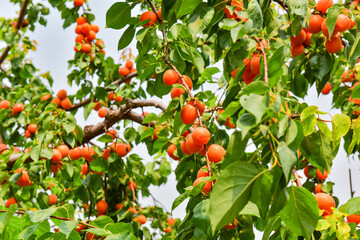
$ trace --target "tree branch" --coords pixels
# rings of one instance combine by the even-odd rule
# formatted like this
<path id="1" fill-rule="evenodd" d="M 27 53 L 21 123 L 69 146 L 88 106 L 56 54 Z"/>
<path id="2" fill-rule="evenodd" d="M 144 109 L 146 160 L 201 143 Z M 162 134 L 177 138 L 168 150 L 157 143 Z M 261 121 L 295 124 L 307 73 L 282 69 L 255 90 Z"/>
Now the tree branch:
<path id="1" fill-rule="evenodd" d="M 290 15 L 287 4 L 282 1 L 284 0 L 272 0 L 275 2 L 279 4 L 277 5 L 280 5 L 287 13 L 287 14 L 290 21 Z"/>
<path id="2" fill-rule="evenodd" d="M 24 1 L 21 8 L 18 19 L 17 24 L 15 28 L 17 33 L 21 27 L 26 11 L 26 10 L 29 0 L 24 0 Z M 0 57 L 0 66 L 3 61 L 4 61 L 10 50 L 10 46 L 8 45 L 4 50 Z"/>
<path id="3" fill-rule="evenodd" d="M 260 46 L 264 61 L 264 79 L 266 84 L 269 85 L 268 80 L 268 71 L 267 64 L 266 53 L 264 47 L 261 43 L 259 39 L 255 35 L 254 38 L 259 45 Z"/>
<path id="4" fill-rule="evenodd" d="M 295 168 L 293 168 L 292 171 L 293 175 L 294 175 L 297 186 L 302 188 L 303 187 L 301 182 L 299 178 L 299 176 Z"/>
<path id="5" fill-rule="evenodd" d="M 350 189 L 351 198 L 353 198 L 355 193 L 355 191 L 353 191 L 352 182 L 351 169 L 349 169 L 349 175 Z"/>

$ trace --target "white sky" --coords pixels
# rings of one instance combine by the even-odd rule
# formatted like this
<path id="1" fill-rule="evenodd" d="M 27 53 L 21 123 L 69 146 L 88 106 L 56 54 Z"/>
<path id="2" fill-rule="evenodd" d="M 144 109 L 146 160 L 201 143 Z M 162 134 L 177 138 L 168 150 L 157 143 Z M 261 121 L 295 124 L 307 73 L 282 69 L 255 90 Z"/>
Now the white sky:
<path id="1" fill-rule="evenodd" d="M 31 39 L 38 42 L 37 50 L 35 54 L 31 55 L 34 65 L 42 72 L 50 71 L 51 75 L 54 79 L 54 84 L 53 88 L 55 92 L 61 89 L 66 89 L 69 94 L 74 94 L 77 90 L 76 86 L 71 87 L 67 86 L 67 76 L 70 72 L 67 61 L 74 57 L 74 48 L 76 34 L 74 33 L 75 24 L 65 30 L 61 27 L 63 22 L 58 11 L 50 7 L 50 15 L 46 16 L 48 23 L 47 27 L 38 26 L 33 34 L 30 34 Z M 357 157 L 348 159 L 344 150 L 341 147 L 339 153 L 333 163 L 332 171 L 329 175 L 328 180 L 336 183 L 334 186 L 334 195 L 339 198 L 340 204 L 344 204 L 350 197 L 348 169 L 352 168 L 352 173 L 353 187 L 355 191 L 355 196 L 360 196 L 360 162 Z M 90 6 L 96 18 L 94 23 L 100 27 L 100 31 L 97 35 L 105 41 L 105 46 L 106 55 L 113 57 L 116 62 L 120 58 L 120 54 L 117 50 L 117 43 L 124 29 L 122 30 L 105 29 L 105 15 L 108 8 L 117 1 L 111 0 L 105 1 L 89 1 Z M 168 179 L 168 183 L 160 187 L 151 187 L 151 193 L 159 200 L 170 210 L 172 202 L 179 194 L 174 186 L 176 182 L 174 173 L 172 173 Z M 304 100 L 310 105 L 317 105 L 321 111 L 328 111 L 333 115 L 340 112 L 337 110 L 331 110 L 332 94 L 326 96 L 320 95 L 318 98 L 315 88 L 311 88 Z M 13 18 L 17 17 L 18 8 L 8 1 L 2 1 L 0 12 L 1 17 Z M 96 124 L 101 120 L 94 111 L 85 123 L 82 117 L 82 113 L 79 113 L 77 119 L 80 125 Z M 148 161 L 150 160 L 145 147 L 140 146 L 132 150 Z M 185 215 L 185 202 L 173 212 L 173 216 L 182 219 Z M 140 200 L 146 205 L 152 205 L 153 202 L 151 198 Z M 173 171 L 176 167 L 177 163 L 171 159 Z M 136 49 L 134 41 L 131 46 L 136 56 Z M 169 102 L 169 98 L 163 100 L 164 103 Z M 132 12 L 132 17 L 139 13 Z M 44 4 L 44 1 L 36 1 Z"/>

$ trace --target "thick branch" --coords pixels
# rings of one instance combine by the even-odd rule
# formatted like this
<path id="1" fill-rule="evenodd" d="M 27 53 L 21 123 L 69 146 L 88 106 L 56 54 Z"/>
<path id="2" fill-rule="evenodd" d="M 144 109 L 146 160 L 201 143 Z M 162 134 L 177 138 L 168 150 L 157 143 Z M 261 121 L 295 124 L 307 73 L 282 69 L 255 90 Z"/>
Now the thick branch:
<path id="1" fill-rule="evenodd" d="M 17 24 L 15 28 L 16 29 L 16 33 L 18 32 L 22 24 L 26 11 L 26 10 L 29 0 L 24 0 L 24 1 L 21 8 L 18 19 Z M 10 46 L 8 45 L 3 52 L 0 57 L 0 66 L 3 61 L 4 61 L 10 50 Z"/>
<path id="2" fill-rule="evenodd" d="M 86 99 L 81 102 L 77 104 L 72 105 L 71 108 L 70 108 L 66 110 L 71 111 L 77 109 L 86 105 L 90 103 L 91 101 L 91 99 L 89 98 L 87 99 Z"/>

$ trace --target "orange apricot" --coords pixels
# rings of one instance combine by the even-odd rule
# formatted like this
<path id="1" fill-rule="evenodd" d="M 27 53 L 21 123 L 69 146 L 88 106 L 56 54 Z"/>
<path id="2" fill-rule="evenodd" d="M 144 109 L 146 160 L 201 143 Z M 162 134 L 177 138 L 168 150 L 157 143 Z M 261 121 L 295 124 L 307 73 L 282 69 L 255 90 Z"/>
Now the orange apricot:
<path id="1" fill-rule="evenodd" d="M 322 94 L 326 95 L 330 93 L 331 89 L 332 88 L 330 83 L 327 82 L 322 90 Z"/>
<path id="2" fill-rule="evenodd" d="M 87 175 L 88 173 L 88 166 L 86 163 L 81 166 L 81 170 L 80 174 Z"/>
<path id="3" fill-rule="evenodd" d="M 103 153 L 102 156 L 105 160 L 109 160 L 108 159 L 110 156 L 111 152 L 111 148 L 106 148 Z"/>
<path id="4" fill-rule="evenodd" d="M 311 40 L 312 34 L 308 32 L 306 34 L 306 38 L 304 42 L 305 47 L 306 46 L 310 46 L 311 44 Z"/>
<path id="5" fill-rule="evenodd" d="M 251 71 L 252 73 L 258 75 L 256 74 L 260 74 L 260 57 L 257 55 L 255 55 L 251 57 L 250 66 L 251 67 Z"/>
<path id="6" fill-rule="evenodd" d="M 168 218 L 167 220 L 167 224 L 171 226 L 174 226 L 176 222 L 177 221 L 173 218 Z"/>
<path id="7" fill-rule="evenodd" d="M 200 168 L 197 174 L 197 178 L 203 177 L 207 177 L 211 175 L 209 173 L 207 167 L 208 166 L 202 166 L 204 167 Z"/>
<path id="8" fill-rule="evenodd" d="M 191 155 L 192 153 L 188 151 L 186 145 L 186 141 L 183 141 L 181 144 L 181 149 L 183 153 L 187 155 Z"/>
<path id="9" fill-rule="evenodd" d="M 61 100 L 65 99 L 67 96 L 67 91 L 63 89 L 59 91 L 57 95 L 57 97 Z"/>
<path id="10" fill-rule="evenodd" d="M 107 97 L 109 101 L 111 101 L 115 100 L 115 93 L 114 92 L 110 92 Z"/>
<path id="11" fill-rule="evenodd" d="M 163 82 L 166 84 L 164 85 L 170 86 L 178 82 L 179 78 L 178 74 L 174 71 L 174 70 L 170 69 L 166 71 L 165 72 L 163 76 Z"/>
<path id="12" fill-rule="evenodd" d="M 322 33 L 328 38 L 329 38 L 329 34 L 328 29 L 326 23 L 326 19 L 327 21 L 326 17 L 321 26 Z M 337 35 L 338 31 L 337 33 L 334 29 L 332 36 L 332 37 Z"/>
<path id="13" fill-rule="evenodd" d="M 31 132 L 28 130 L 26 130 L 24 135 L 25 135 L 26 138 L 30 138 L 31 136 Z"/>
<path id="14" fill-rule="evenodd" d="M 341 78 L 342 78 L 342 82 L 352 82 L 350 81 L 355 80 L 354 72 L 350 72 L 352 71 L 349 69 L 345 71 L 344 71 Z"/>
<path id="15" fill-rule="evenodd" d="M 192 134 L 189 134 L 186 139 L 186 147 L 189 153 L 199 153 L 204 147 L 204 145 L 200 145 L 195 143 L 192 137 Z"/>
<path id="16" fill-rule="evenodd" d="M 25 187 L 29 185 L 30 179 L 28 174 L 26 170 L 22 169 L 18 169 L 14 172 L 17 173 L 21 172 L 22 174 L 22 176 L 17 180 L 16 184 L 22 187 Z"/>
<path id="17" fill-rule="evenodd" d="M 130 151 L 131 149 L 129 144 L 123 143 L 118 143 L 117 145 L 116 143 L 116 148 L 115 150 L 117 154 L 121 157 L 123 157 L 127 155 Z"/>
<path id="18" fill-rule="evenodd" d="M 129 70 L 130 71 L 133 67 L 133 62 L 131 60 L 127 60 L 125 65 Z"/>
<path id="19" fill-rule="evenodd" d="M 119 74 L 123 76 L 123 77 L 127 76 L 130 72 L 130 70 L 126 67 L 120 67 L 119 70 Z"/>
<path id="20" fill-rule="evenodd" d="M 327 9 L 331 7 L 333 4 L 333 0 L 319 0 L 316 6 L 316 10 L 324 14 L 325 12 L 326 14 Z"/>
<path id="21" fill-rule="evenodd" d="M 64 158 L 69 155 L 69 149 L 67 145 L 61 144 L 63 145 L 59 145 L 57 148 L 57 150 L 59 150 L 61 154 L 61 157 Z"/>
<path id="22" fill-rule="evenodd" d="M 51 159 L 51 161 L 53 164 L 57 164 L 61 161 L 62 157 L 62 156 L 61 152 L 57 149 L 53 149 L 52 152 L 53 150 L 53 155 Z"/>
<path id="23" fill-rule="evenodd" d="M 325 210 L 326 211 L 322 214 L 325 215 L 327 215 L 331 213 L 332 213 L 333 210 L 331 209 L 332 207 L 335 208 L 335 202 L 333 198 L 329 195 L 325 193 L 318 193 L 314 196 L 318 204 L 319 209 L 321 210 Z"/>
<path id="24" fill-rule="evenodd" d="M 108 205 L 106 201 L 102 200 L 98 201 L 96 204 L 96 208 L 99 213 L 106 213 L 107 209 L 108 209 Z"/>
<path id="25" fill-rule="evenodd" d="M 226 153 L 226 150 L 221 146 L 217 144 L 213 144 L 208 147 L 207 154 L 210 162 L 216 163 L 221 162 Z"/>
<path id="26" fill-rule="evenodd" d="M 183 123 L 187 125 L 192 124 L 194 123 L 197 117 L 197 108 L 190 104 L 185 105 L 181 111 L 180 117 L 181 115 L 181 120 Z"/>
<path id="27" fill-rule="evenodd" d="M 67 110 L 71 109 L 71 105 L 72 106 L 70 99 L 69 101 L 69 98 L 65 98 L 65 99 L 61 101 L 61 105 L 63 109 Z"/>
<path id="28" fill-rule="evenodd" d="M 79 147 L 75 147 L 75 148 L 69 150 L 69 157 L 72 159 L 70 160 L 75 160 L 79 159 L 82 155 L 81 149 Z"/>
<path id="29" fill-rule="evenodd" d="M 117 132 L 115 129 L 110 129 L 106 134 L 110 136 L 114 139 L 116 138 Z"/>
<path id="30" fill-rule="evenodd" d="M 147 11 L 143 13 L 142 14 L 140 17 L 140 22 L 144 21 L 149 19 L 150 21 L 143 25 L 141 25 L 145 28 L 147 28 L 154 25 L 156 23 L 157 19 L 157 17 L 155 13 L 151 11 Z"/>
<path id="31" fill-rule="evenodd" d="M 75 42 L 78 43 L 82 43 L 84 39 L 84 35 L 82 34 L 78 34 L 76 38 L 75 37 Z"/>
<path id="32" fill-rule="evenodd" d="M 174 153 L 177 149 L 178 148 L 174 145 L 176 144 L 171 144 L 167 149 L 168 154 L 172 159 L 176 160 L 180 160 L 180 158 L 175 156 Z"/>
<path id="33" fill-rule="evenodd" d="M 305 33 L 304 29 L 302 29 L 299 34 L 295 37 L 291 36 L 293 37 L 290 37 L 290 42 L 291 40 L 292 45 L 298 45 L 303 44 L 306 39 L 306 31 Z"/>
<path id="34" fill-rule="evenodd" d="M 324 18 L 322 16 L 318 15 L 311 15 L 309 22 L 309 26 L 307 30 L 310 33 L 315 34 L 321 32 L 321 26 L 324 20 Z"/>
<path id="35" fill-rule="evenodd" d="M 195 101 L 200 113 L 201 116 L 205 110 L 205 103 L 201 103 L 200 101 L 196 100 Z M 191 105 L 194 106 L 194 102 L 193 101 L 191 101 L 189 102 L 187 103 Z"/>
<path id="36" fill-rule="evenodd" d="M 95 150 L 90 147 L 84 146 L 82 150 L 81 149 L 82 157 L 83 157 L 89 162 L 91 162 L 93 159 L 93 155 L 95 154 Z"/>
<path id="37" fill-rule="evenodd" d="M 27 128 L 28 129 L 30 133 L 35 133 L 37 129 L 37 125 L 32 123 L 33 124 L 29 124 Z"/>
<path id="38" fill-rule="evenodd" d="M 195 129 L 192 133 L 192 137 L 195 143 L 199 145 L 203 144 L 207 144 L 210 140 L 210 134 L 209 130 L 203 127 L 197 127 L 199 128 L 195 128 Z"/>
<path id="39" fill-rule="evenodd" d="M 199 177 L 201 178 L 198 178 L 194 181 L 193 186 L 194 187 L 203 182 L 205 182 L 205 183 L 202 189 L 202 193 L 206 195 L 209 194 L 212 188 L 211 181 L 207 181 L 203 180 L 203 177 Z"/>
<path id="40" fill-rule="evenodd" d="M 119 103 L 122 102 L 123 98 L 121 95 L 119 95 L 115 97 L 115 102 Z"/>
<path id="41" fill-rule="evenodd" d="M 181 95 L 185 93 L 185 90 L 181 87 L 173 87 L 171 91 L 171 97 L 172 99 L 176 97 L 180 98 Z"/>
<path id="42" fill-rule="evenodd" d="M 117 203 L 115 206 L 115 207 L 117 210 L 121 210 L 123 208 L 123 204 L 121 203 Z"/>
<path id="43" fill-rule="evenodd" d="M 6 205 L 7 209 L 8 208 L 13 204 L 17 203 L 16 199 L 13 197 L 12 197 L 8 199 L 5 205 Z"/>
<path id="44" fill-rule="evenodd" d="M 191 78 L 186 75 L 182 75 L 183 78 L 186 84 L 190 90 L 192 89 L 193 85 Z M 178 84 L 179 83 L 185 86 L 185 84 L 183 84 L 181 78 L 179 78 L 178 80 Z"/>
<path id="45" fill-rule="evenodd" d="M 322 184 L 320 183 L 316 185 L 314 189 L 314 193 L 316 194 L 319 193 L 323 193 L 323 192 L 321 188 Z"/>
<path id="46" fill-rule="evenodd" d="M 76 21 L 78 25 L 81 25 L 85 23 L 86 22 L 86 18 L 82 16 L 81 16 L 79 17 L 78 17 Z"/>
<path id="47" fill-rule="evenodd" d="M 326 40 L 325 45 L 325 47 L 328 52 L 333 54 L 339 52 L 342 48 L 342 42 L 340 38 L 335 36 L 336 37 L 331 37 L 331 38 Z"/>
<path id="48" fill-rule="evenodd" d="M 56 104 L 58 108 L 61 106 L 61 100 L 58 98 L 53 98 L 51 102 Z"/>
<path id="49" fill-rule="evenodd" d="M 169 226 L 164 230 L 162 230 L 166 233 L 173 231 L 172 230 L 171 226 Z"/>
<path id="50" fill-rule="evenodd" d="M 9 109 L 10 107 L 10 102 L 6 100 L 2 100 L 0 103 L 0 109 Z"/>
<path id="51" fill-rule="evenodd" d="M 313 178 L 313 176 L 309 175 L 309 171 L 311 168 L 315 168 L 313 166 L 309 165 L 305 167 L 304 170 L 304 175 L 308 178 Z"/>
<path id="52" fill-rule="evenodd" d="M 141 224 L 145 224 L 147 222 L 147 218 L 143 215 L 139 215 L 137 218 L 137 221 Z"/>
<path id="53" fill-rule="evenodd" d="M 91 51 L 91 44 L 87 43 L 84 43 L 81 48 L 82 51 L 86 53 L 90 53 Z"/>
<path id="54" fill-rule="evenodd" d="M 50 94 L 46 94 L 41 97 L 41 101 L 46 101 L 51 98 L 51 95 Z"/>
<path id="55" fill-rule="evenodd" d="M 77 25 L 75 29 L 75 33 L 80 34 L 82 34 L 83 33 L 82 28 L 83 28 L 82 25 Z"/>
<path id="56" fill-rule="evenodd" d="M 351 19 L 346 15 L 344 14 L 339 14 L 337 18 L 337 19 L 334 31 L 341 32 L 343 32 L 349 29 L 352 23 Z"/>
<path id="57" fill-rule="evenodd" d="M 100 39 L 98 40 L 97 40 L 95 45 L 100 48 L 103 48 L 104 46 L 104 41 Z"/>
<path id="58" fill-rule="evenodd" d="M 359 225 L 360 223 L 360 214 L 353 214 L 348 216 L 347 217 L 347 221 L 352 223 L 356 223 L 354 224 Z"/>
<path id="59" fill-rule="evenodd" d="M 324 170 L 324 175 L 318 168 L 316 171 L 316 177 L 320 180 L 325 180 L 328 176 L 328 174 L 326 170 Z"/>
<path id="60" fill-rule="evenodd" d="M 24 105 L 20 103 L 18 103 L 14 105 L 12 109 L 13 114 L 15 114 L 15 115 L 23 111 L 24 107 Z"/>
<path id="61" fill-rule="evenodd" d="M 105 117 L 107 113 L 107 109 L 105 107 L 101 107 L 98 112 L 98 115 L 100 118 L 104 118 Z"/>
<path id="62" fill-rule="evenodd" d="M 84 4 L 84 0 L 74 0 L 74 7 L 80 7 Z"/>
<path id="63" fill-rule="evenodd" d="M 157 15 L 160 20 L 163 21 L 162 17 L 161 16 L 162 10 L 163 9 L 159 8 Z"/>
<path id="64" fill-rule="evenodd" d="M 57 195 L 55 194 L 51 194 L 49 197 L 49 205 L 53 205 L 56 204 L 56 203 L 58 199 Z"/>

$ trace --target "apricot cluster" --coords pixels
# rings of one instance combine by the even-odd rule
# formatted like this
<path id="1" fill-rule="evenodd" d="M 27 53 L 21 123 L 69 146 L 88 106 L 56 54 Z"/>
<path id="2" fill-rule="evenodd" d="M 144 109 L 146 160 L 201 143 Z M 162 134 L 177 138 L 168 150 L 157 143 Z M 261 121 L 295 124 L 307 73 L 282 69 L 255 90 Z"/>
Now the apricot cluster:
<path id="1" fill-rule="evenodd" d="M 56 104 L 58 108 L 62 108 L 66 110 L 67 110 L 71 109 L 72 105 L 71 101 L 70 100 L 67 96 L 67 91 L 63 89 L 57 93 L 57 97 L 52 99 L 52 101 L 51 102 Z"/>
<path id="2" fill-rule="evenodd" d="M 104 54 L 105 54 L 104 47 L 104 41 L 96 38 L 96 35 L 99 31 L 99 27 L 96 25 L 92 25 L 88 23 L 86 18 L 82 16 L 76 19 L 77 25 L 74 31 L 78 34 L 75 39 L 76 44 L 74 48 L 75 51 L 85 53 L 91 56 L 92 61 L 94 57 L 92 52 L 98 52 Z M 95 45 L 95 47 L 92 43 L 96 40 Z"/>
<path id="3" fill-rule="evenodd" d="M 134 64 L 133 63 L 130 59 L 128 59 L 125 64 L 125 66 L 119 68 L 119 70 L 118 70 L 120 75 L 124 77 L 125 77 L 129 74 L 135 72 L 136 72 L 136 68 L 133 67 Z M 130 78 L 129 80 L 125 81 L 125 83 L 129 84 L 131 80 Z"/>
<path id="4" fill-rule="evenodd" d="M 163 81 L 165 85 L 170 86 L 174 85 L 176 83 L 182 84 L 185 88 L 185 86 L 182 81 L 182 80 L 177 73 L 177 72 L 171 69 L 170 69 L 166 71 L 165 72 L 163 76 Z M 179 97 L 183 94 L 185 93 L 185 89 L 181 87 L 173 87 L 171 91 L 171 98 Z M 193 83 L 191 79 L 191 78 L 186 75 L 182 75 L 182 77 L 190 91 L 191 89 L 192 91 Z"/>
<path id="5" fill-rule="evenodd" d="M 231 1 L 231 6 L 237 7 L 233 13 L 230 13 L 229 9 L 225 7 L 224 10 L 224 12 L 227 18 L 230 19 L 246 22 L 248 20 L 237 13 L 240 12 L 244 10 L 244 8 L 242 0 L 232 0 L 228 0 L 229 3 Z"/>
<path id="6" fill-rule="evenodd" d="M 12 113 L 9 115 L 12 116 L 17 115 L 23 111 L 24 109 L 24 105 L 21 103 L 16 103 L 11 109 Z M 9 109 L 10 107 L 10 102 L 7 100 L 2 100 L 0 103 L 0 110 L 3 109 Z"/>

